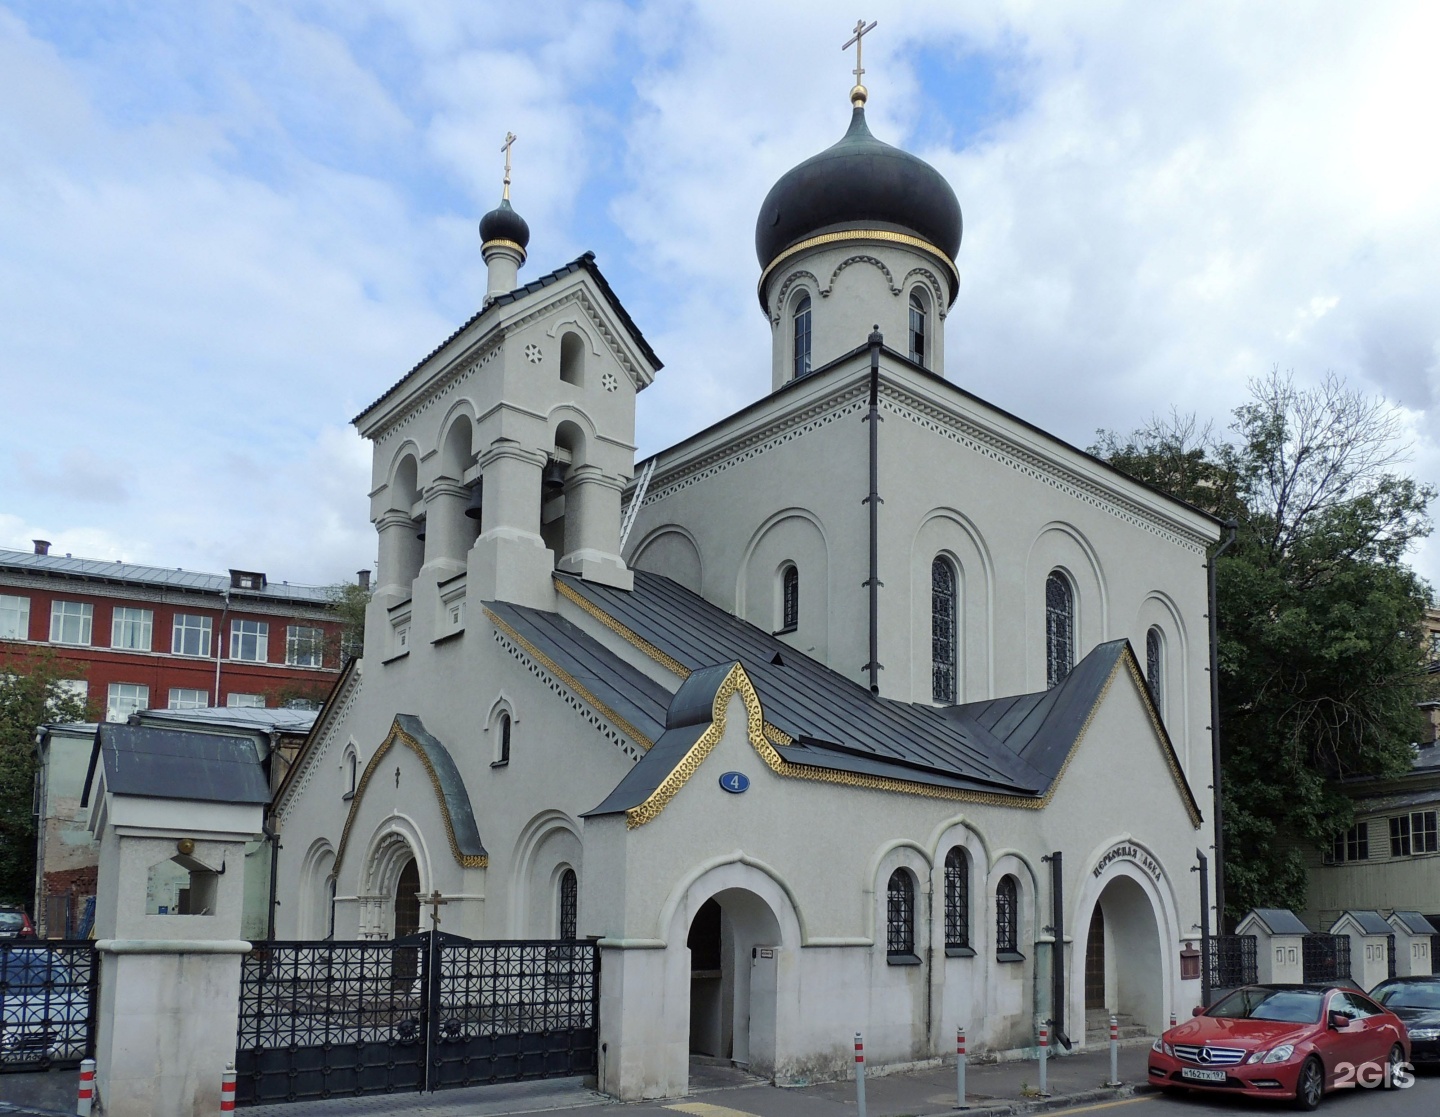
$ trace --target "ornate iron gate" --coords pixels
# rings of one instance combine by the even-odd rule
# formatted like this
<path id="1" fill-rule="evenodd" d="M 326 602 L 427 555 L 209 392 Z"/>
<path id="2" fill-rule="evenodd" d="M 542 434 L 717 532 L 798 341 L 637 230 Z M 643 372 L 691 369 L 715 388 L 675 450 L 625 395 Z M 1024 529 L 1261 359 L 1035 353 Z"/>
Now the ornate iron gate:
<path id="1" fill-rule="evenodd" d="M 1334 981 L 1351 976 L 1350 940 L 1348 936 L 1319 933 L 1310 933 L 1303 937 L 1302 947 L 1303 981 Z"/>
<path id="2" fill-rule="evenodd" d="M 96 999 L 98 968 L 93 943 L 61 941 L 37 942 L 0 942 L 0 1072 L 74 1066 L 94 1054 Z"/>
<path id="3" fill-rule="evenodd" d="M 1253 935 L 1214 935 L 1209 940 L 1210 957 L 1207 961 L 1210 973 L 1209 982 L 1212 990 L 1225 989 L 1256 983 L 1258 979 L 1257 937 Z"/>
<path id="4" fill-rule="evenodd" d="M 434 931 L 392 941 L 267 943 L 245 957 L 242 973 L 239 1041 L 237 1047 L 237 1104 L 248 1104 L 388 1092 L 433 1090 L 455 1086 L 596 1073 L 598 1046 L 598 947 L 590 941 L 476 941 Z"/>

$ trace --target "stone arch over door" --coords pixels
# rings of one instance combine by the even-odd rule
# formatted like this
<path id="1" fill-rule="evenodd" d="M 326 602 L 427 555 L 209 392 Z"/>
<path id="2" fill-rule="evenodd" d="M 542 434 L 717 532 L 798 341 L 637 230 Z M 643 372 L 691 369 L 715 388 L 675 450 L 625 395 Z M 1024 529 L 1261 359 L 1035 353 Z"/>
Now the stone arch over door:
<path id="1" fill-rule="evenodd" d="M 1143 846 L 1125 837 L 1106 844 L 1084 867 L 1081 888 L 1074 907 L 1070 961 L 1067 971 L 1068 1018 L 1072 1038 L 1078 1041 L 1085 1032 L 1077 1023 L 1086 1019 L 1086 943 L 1098 910 L 1103 926 L 1103 950 L 1105 1012 L 1132 1017 L 1135 1024 L 1162 1031 L 1177 1003 L 1175 959 L 1180 939 L 1177 904 L 1169 881 L 1162 869 L 1158 879 L 1147 865 L 1159 867 L 1162 862 Z M 1097 877 L 1094 868 L 1116 849 L 1133 849 L 1139 857 L 1123 853 L 1111 860 Z"/>
<path id="2" fill-rule="evenodd" d="M 396 929 L 396 899 L 399 892 L 402 875 L 410 876 L 407 870 L 413 862 L 413 875 L 417 892 L 427 892 L 433 887 L 434 875 L 428 850 L 418 827 L 411 819 L 393 814 L 377 828 L 368 844 L 357 898 L 360 905 L 360 938 L 384 939 L 394 937 Z"/>

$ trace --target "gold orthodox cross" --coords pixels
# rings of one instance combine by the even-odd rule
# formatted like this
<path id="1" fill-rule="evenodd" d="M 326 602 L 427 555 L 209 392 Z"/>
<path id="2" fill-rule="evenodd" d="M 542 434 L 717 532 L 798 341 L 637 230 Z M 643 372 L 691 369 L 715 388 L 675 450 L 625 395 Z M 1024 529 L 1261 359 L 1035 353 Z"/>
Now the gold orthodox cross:
<path id="1" fill-rule="evenodd" d="M 862 63 L 863 36 L 873 30 L 877 25 L 878 21 L 871 21 L 867 26 L 864 20 L 860 18 L 855 26 L 853 37 L 842 46 L 842 50 L 847 50 L 850 46 L 854 45 L 856 49 L 856 67 L 854 71 L 856 88 L 863 88 L 862 76 L 865 72 Z"/>
<path id="2" fill-rule="evenodd" d="M 518 136 L 508 131 L 501 149 L 505 156 L 504 180 L 502 198 L 508 200 L 511 180 L 511 149 Z"/>
<path id="3" fill-rule="evenodd" d="M 439 890 L 435 888 L 430 896 L 422 901 L 423 905 L 431 907 L 432 928 L 438 930 L 441 920 L 438 909 L 441 906 L 448 904 L 448 900 L 444 899 Z"/>

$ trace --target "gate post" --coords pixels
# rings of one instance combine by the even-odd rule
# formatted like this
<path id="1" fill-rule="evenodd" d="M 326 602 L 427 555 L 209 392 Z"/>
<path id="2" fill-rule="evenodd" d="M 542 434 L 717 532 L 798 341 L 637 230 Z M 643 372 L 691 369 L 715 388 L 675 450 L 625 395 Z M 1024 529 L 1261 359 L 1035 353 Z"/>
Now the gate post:
<path id="1" fill-rule="evenodd" d="M 107 723 L 97 735 L 97 759 L 84 801 L 91 811 L 90 827 L 100 840 L 95 923 L 100 970 L 96 1059 L 96 1110 L 108 1117 L 199 1117 L 220 1111 L 222 1073 L 235 1059 L 242 955 L 252 948 L 240 935 L 245 884 L 245 843 L 260 838 L 268 786 L 251 743 L 237 738 Z M 211 800 L 186 799 L 197 788 Z"/>

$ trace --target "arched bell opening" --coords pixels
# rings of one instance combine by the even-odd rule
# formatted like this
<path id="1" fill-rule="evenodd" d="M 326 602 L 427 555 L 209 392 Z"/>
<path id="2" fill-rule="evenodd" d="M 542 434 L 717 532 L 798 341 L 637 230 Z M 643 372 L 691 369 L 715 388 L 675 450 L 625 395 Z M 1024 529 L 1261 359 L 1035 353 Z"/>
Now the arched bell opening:
<path id="1" fill-rule="evenodd" d="M 575 422 L 563 421 L 556 428 L 554 447 L 542 471 L 541 512 L 541 536 L 557 560 L 579 546 L 576 538 L 580 529 L 579 502 L 570 483 L 573 473 L 585 462 L 585 434 Z"/>

